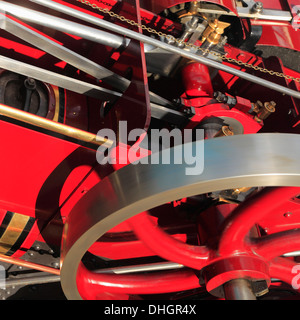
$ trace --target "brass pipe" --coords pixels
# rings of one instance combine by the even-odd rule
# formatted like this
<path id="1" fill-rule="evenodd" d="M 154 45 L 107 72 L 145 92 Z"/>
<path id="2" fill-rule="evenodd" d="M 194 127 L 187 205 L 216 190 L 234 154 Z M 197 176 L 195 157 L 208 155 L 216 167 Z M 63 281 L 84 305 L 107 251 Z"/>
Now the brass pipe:
<path id="1" fill-rule="evenodd" d="M 60 275 L 60 270 L 54 268 L 41 265 L 27 261 L 22 260 L 8 256 L 0 255 L 0 261 L 3 262 L 20 266 L 27 268 L 35 269 L 36 270 L 53 274 L 58 275 Z"/>
<path id="2" fill-rule="evenodd" d="M 57 133 L 76 139 L 81 141 L 99 145 L 106 143 L 107 147 L 113 146 L 113 142 L 107 139 L 85 131 L 72 127 L 44 118 L 26 112 L 21 110 L 17 109 L 1 104 L 0 105 L 0 115 L 2 115 L 25 123 Z"/>

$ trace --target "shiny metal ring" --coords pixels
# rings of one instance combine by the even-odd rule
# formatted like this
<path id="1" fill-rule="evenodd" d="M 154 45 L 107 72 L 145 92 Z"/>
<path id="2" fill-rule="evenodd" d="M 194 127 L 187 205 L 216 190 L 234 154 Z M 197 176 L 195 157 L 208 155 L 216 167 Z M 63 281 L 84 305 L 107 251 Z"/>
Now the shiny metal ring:
<path id="1" fill-rule="evenodd" d="M 204 144 L 204 172 L 200 175 L 186 175 L 185 165 L 177 165 L 172 163 L 167 165 L 159 164 L 145 164 L 129 165 L 113 173 L 93 187 L 75 206 L 70 213 L 65 224 L 62 245 L 61 285 L 67 298 L 72 299 L 81 299 L 76 284 L 76 276 L 78 267 L 84 254 L 97 239 L 118 224 L 139 213 L 177 199 L 210 192 L 233 188 L 259 186 L 300 186 L 300 136 L 295 134 L 285 134 L 273 133 L 271 134 L 241 135 L 207 140 Z"/>

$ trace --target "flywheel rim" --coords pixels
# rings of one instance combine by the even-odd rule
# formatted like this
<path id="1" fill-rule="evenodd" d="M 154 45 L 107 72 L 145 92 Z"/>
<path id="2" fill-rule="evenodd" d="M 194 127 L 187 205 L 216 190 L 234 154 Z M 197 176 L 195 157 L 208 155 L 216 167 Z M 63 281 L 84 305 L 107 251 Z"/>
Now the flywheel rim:
<path id="1" fill-rule="evenodd" d="M 97 239 L 116 225 L 130 218 L 139 213 L 176 199 L 225 189 L 238 188 L 242 186 L 252 187 L 283 186 L 300 186 L 300 136 L 295 134 L 273 134 L 244 135 L 214 139 L 205 141 L 204 170 L 200 176 L 185 175 L 185 166 L 172 164 L 164 165 L 160 164 L 150 165 L 141 164 L 135 165 L 129 165 L 115 172 L 93 187 L 75 206 L 70 213 L 65 224 L 62 245 L 61 285 L 65 294 L 68 299 L 82 299 L 77 289 L 76 278 L 78 268 L 84 254 Z"/>

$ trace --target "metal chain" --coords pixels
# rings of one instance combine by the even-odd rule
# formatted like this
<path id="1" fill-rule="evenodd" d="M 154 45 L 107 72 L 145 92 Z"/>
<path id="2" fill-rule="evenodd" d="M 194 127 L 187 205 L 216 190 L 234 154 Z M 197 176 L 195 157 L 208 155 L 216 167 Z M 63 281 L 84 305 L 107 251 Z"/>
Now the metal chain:
<path id="1" fill-rule="evenodd" d="M 104 14 L 108 14 L 110 17 L 115 18 L 132 26 L 134 26 L 146 31 L 152 34 L 154 34 L 160 37 L 164 37 L 169 40 L 181 45 L 183 44 L 182 40 L 178 39 L 173 36 L 146 26 L 135 21 L 127 18 L 121 15 L 115 13 L 109 9 L 104 8 L 100 7 L 94 3 L 92 3 L 88 0 L 75 0 L 94 9 L 99 11 Z M 230 63 L 235 63 L 241 66 L 253 69 L 260 72 L 270 74 L 271 76 L 275 76 L 283 78 L 287 80 L 292 80 L 300 83 L 300 78 L 295 78 L 295 77 L 271 70 L 258 66 L 233 58 L 227 57 L 226 54 L 222 54 L 212 51 L 208 49 L 204 49 L 194 44 L 186 43 L 184 42 L 185 46 L 194 49 L 201 51 L 204 54 L 210 54 Z M 108 3 L 104 3 L 107 5 L 112 5 Z"/>

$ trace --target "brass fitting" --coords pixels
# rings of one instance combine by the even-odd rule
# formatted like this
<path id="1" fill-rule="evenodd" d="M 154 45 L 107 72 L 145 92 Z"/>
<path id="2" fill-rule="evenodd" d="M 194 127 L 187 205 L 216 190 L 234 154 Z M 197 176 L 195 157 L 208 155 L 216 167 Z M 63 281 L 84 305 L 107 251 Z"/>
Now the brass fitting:
<path id="1" fill-rule="evenodd" d="M 211 21 L 203 32 L 201 41 L 202 43 L 206 41 L 206 40 L 210 34 L 211 33 L 217 28 L 218 24 L 218 19 L 214 19 L 216 20 Z"/>
<path id="2" fill-rule="evenodd" d="M 216 19 L 209 23 L 206 29 L 204 30 L 201 41 L 203 43 L 207 40 L 209 43 L 214 45 L 218 44 L 221 38 L 221 36 L 224 32 L 224 30 L 231 24 L 223 22 L 222 22 L 217 19 Z"/>
<path id="3" fill-rule="evenodd" d="M 216 134 L 214 137 L 214 138 L 226 136 L 233 136 L 234 134 L 233 129 L 229 126 L 223 126 L 221 130 L 217 133 Z"/>
<path id="4" fill-rule="evenodd" d="M 257 116 L 255 117 L 258 122 L 260 122 L 266 119 L 272 114 L 276 111 L 276 103 L 273 101 L 269 102 L 265 102 L 262 108 L 257 112 Z"/>
<path id="5" fill-rule="evenodd" d="M 257 102 L 253 104 L 253 112 L 258 113 L 263 107 L 263 103 L 261 101 L 257 101 Z"/>
<path id="6" fill-rule="evenodd" d="M 224 31 L 230 24 L 228 23 L 223 22 L 219 22 L 218 25 L 213 32 L 211 32 L 207 38 L 207 41 L 212 44 L 214 45 L 218 44 Z"/>

